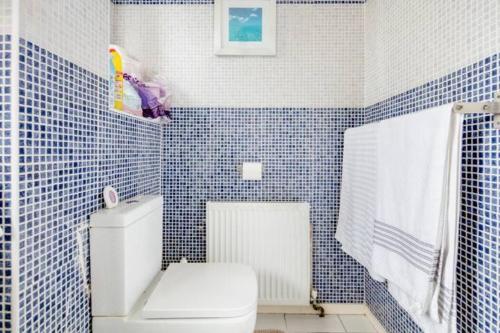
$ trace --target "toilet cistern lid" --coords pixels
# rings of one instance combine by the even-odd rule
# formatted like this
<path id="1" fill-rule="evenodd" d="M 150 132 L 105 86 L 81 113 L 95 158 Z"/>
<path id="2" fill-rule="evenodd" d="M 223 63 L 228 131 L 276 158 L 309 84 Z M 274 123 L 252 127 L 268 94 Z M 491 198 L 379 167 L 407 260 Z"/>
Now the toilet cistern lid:
<path id="1" fill-rule="evenodd" d="M 257 283 L 255 274 L 250 267 L 238 264 L 196 263 L 188 264 L 170 264 L 147 301 L 143 309 L 143 317 L 149 319 L 198 318 L 226 318 L 242 316 L 247 314 L 256 309 L 257 299 Z"/>

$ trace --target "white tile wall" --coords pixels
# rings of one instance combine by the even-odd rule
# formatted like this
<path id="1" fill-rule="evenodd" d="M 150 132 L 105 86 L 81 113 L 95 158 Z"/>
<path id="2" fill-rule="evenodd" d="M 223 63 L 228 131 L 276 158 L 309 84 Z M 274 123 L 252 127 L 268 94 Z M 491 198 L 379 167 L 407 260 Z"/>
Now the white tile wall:
<path id="1" fill-rule="evenodd" d="M 368 0 L 366 4 L 365 21 L 365 107 L 418 86 L 476 62 L 500 51 L 500 25 L 497 20 L 500 15 L 500 0 L 482 0 L 478 1 L 464 0 L 414 1 Z"/>
<path id="2" fill-rule="evenodd" d="M 362 105 L 363 55 L 363 6 L 358 4 L 292 5 L 278 5 L 277 16 L 277 57 L 216 57 L 213 53 L 213 5 L 165 5 L 153 6 L 115 5 L 113 12 L 114 20 L 112 41 L 122 46 L 152 69 L 160 71 L 167 79 L 173 92 L 175 106 L 272 107 L 355 107 Z"/>
<path id="3" fill-rule="evenodd" d="M 0 34 L 3 34 L 10 33 L 11 29 L 11 1 L 13 0 L 0 0 Z"/>
<path id="4" fill-rule="evenodd" d="M 104 77 L 108 76 L 108 48 L 110 37 L 110 13 L 111 3 L 107 0 L 80 0 L 76 1 L 46 0 L 22 0 L 20 10 L 21 22 L 29 22 L 29 24 L 20 24 L 20 37 L 30 41 L 57 54 L 64 55 L 66 59 L 86 69 Z"/>

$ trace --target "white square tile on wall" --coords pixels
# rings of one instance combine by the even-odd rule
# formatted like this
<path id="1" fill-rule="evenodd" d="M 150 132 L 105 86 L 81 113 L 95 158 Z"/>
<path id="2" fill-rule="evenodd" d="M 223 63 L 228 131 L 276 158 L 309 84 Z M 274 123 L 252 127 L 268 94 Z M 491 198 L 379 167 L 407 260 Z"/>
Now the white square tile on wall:
<path id="1" fill-rule="evenodd" d="M 20 5 L 20 37 L 29 41 L 58 55 L 63 56 L 70 61 L 98 75 L 107 79 L 109 62 L 108 57 L 108 50 L 110 39 L 110 31 L 111 27 L 110 18 L 111 2 L 107 0 L 81 0 L 75 1 L 53 0 L 21 0 Z"/>
<path id="2" fill-rule="evenodd" d="M 11 22 L 12 18 L 11 17 L 12 13 L 11 2 L 13 0 L 0 0 L 0 34 L 6 34 L 11 33 Z"/>
<path id="3" fill-rule="evenodd" d="M 312 332 L 319 333 L 329 333 L 346 332 L 338 316 L 336 315 L 326 315 L 322 318 L 317 315 L 308 315 L 286 314 L 285 317 L 286 325 L 287 329 L 287 333 L 308 333 Z"/>

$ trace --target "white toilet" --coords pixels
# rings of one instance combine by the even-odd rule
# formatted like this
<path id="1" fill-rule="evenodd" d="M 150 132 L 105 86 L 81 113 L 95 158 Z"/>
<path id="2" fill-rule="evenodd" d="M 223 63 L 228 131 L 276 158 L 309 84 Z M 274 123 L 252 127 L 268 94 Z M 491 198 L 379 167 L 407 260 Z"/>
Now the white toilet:
<path id="1" fill-rule="evenodd" d="M 143 196 L 127 200 L 115 208 L 101 210 L 92 215 L 90 233 L 93 333 L 250 333 L 254 330 L 257 306 L 257 283 L 255 274 L 250 267 L 237 264 L 225 264 L 187 263 L 171 264 L 166 271 L 161 272 L 162 246 L 162 196 Z"/>

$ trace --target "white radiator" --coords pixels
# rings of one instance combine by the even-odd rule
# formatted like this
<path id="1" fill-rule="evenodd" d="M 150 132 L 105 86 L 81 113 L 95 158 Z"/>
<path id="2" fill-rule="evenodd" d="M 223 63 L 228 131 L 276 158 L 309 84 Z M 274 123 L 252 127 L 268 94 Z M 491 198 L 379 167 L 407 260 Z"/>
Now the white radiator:
<path id="1" fill-rule="evenodd" d="M 309 203 L 253 203 L 207 202 L 207 262 L 236 263 L 247 264 L 254 268 L 258 279 L 260 305 L 309 305 L 311 282 L 311 248 L 309 218 Z"/>

